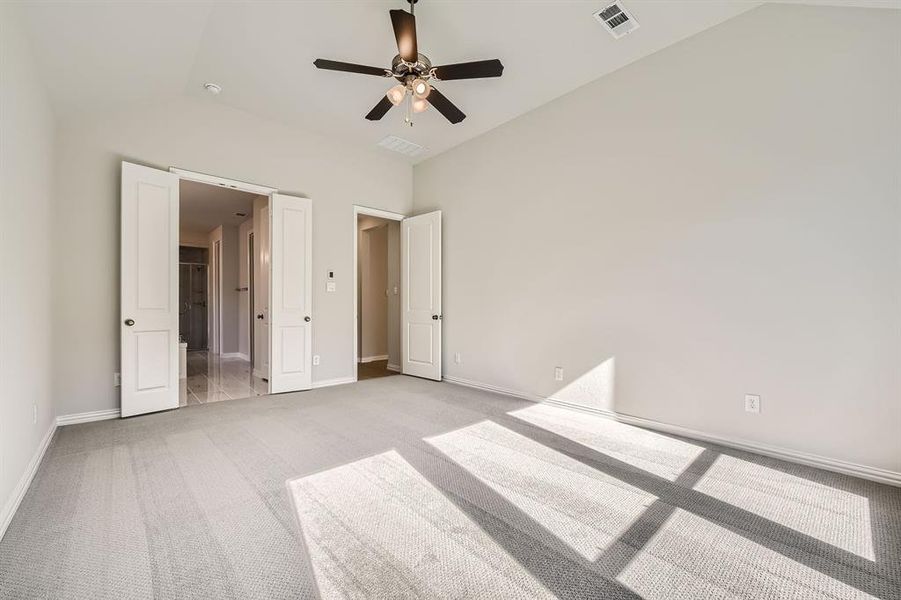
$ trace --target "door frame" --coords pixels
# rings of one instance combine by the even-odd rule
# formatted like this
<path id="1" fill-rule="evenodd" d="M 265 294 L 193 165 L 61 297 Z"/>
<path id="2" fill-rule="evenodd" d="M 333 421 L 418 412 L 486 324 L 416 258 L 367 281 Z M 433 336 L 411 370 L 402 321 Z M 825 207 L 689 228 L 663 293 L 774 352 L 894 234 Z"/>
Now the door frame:
<path id="1" fill-rule="evenodd" d="M 364 215 L 400 222 L 409 217 L 409 215 L 358 205 L 353 205 L 353 268 L 352 272 L 353 288 L 353 309 L 351 314 L 353 334 L 352 363 L 353 382 L 358 382 L 358 355 L 359 337 L 358 324 L 361 307 L 359 302 L 358 277 L 358 255 L 359 249 L 358 216 Z"/>

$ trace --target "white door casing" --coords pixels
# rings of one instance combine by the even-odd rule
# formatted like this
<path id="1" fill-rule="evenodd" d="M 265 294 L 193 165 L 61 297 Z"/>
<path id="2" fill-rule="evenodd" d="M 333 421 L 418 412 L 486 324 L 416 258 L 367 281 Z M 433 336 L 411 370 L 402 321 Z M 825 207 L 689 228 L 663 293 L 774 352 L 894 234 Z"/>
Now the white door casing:
<path id="1" fill-rule="evenodd" d="M 270 393 L 276 393 L 310 389 L 312 385 L 311 369 L 312 365 L 312 200 L 278 194 L 272 194 L 270 198 L 270 306 L 269 319 L 270 341 Z"/>
<path id="2" fill-rule="evenodd" d="M 255 255 L 254 259 L 256 271 L 254 286 L 254 316 L 255 330 L 254 334 L 255 352 L 253 370 L 255 376 L 270 380 L 269 347 L 269 322 L 270 248 L 269 241 L 270 213 L 267 199 L 266 205 L 261 208 L 255 216 L 259 229 L 259 234 L 255 233 Z"/>
<path id="3" fill-rule="evenodd" d="M 441 343 L 442 322 L 441 303 L 441 210 L 404 219 L 401 226 L 402 316 L 402 373 L 441 381 L 442 376 Z"/>
<path id="4" fill-rule="evenodd" d="M 179 177 L 173 174 L 123 161 L 121 173 L 121 270 L 120 278 L 121 380 L 121 413 L 123 417 L 176 408 L 179 404 L 178 365 L 178 271 Z"/>

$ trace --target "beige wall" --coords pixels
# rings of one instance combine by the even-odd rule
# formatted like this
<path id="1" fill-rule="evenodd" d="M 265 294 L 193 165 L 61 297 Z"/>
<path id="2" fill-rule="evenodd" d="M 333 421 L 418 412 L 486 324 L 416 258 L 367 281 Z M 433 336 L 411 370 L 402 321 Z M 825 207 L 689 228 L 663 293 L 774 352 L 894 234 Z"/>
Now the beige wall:
<path id="1" fill-rule="evenodd" d="M 62 415 L 119 407 L 118 389 L 112 386 L 112 374 L 119 369 L 119 167 L 123 159 L 165 169 L 172 166 L 268 185 L 289 193 L 311 197 L 314 205 L 313 276 L 313 352 L 321 356 L 321 365 L 313 367 L 313 382 L 353 377 L 352 343 L 353 280 L 351 223 L 354 204 L 364 204 L 396 212 L 410 212 L 412 201 L 411 165 L 376 148 L 362 149 L 221 106 L 210 100 L 181 99 L 152 106 L 138 107 L 95 120 L 63 122 L 59 132 L 57 180 L 66 193 L 53 204 L 53 231 L 60 249 L 54 268 L 57 301 L 53 314 L 53 328 L 63 342 L 55 347 L 53 377 Z M 325 295 L 325 271 L 330 268 L 337 272 L 337 292 Z"/>
<path id="2" fill-rule="evenodd" d="M 181 229 L 179 233 L 179 245 L 198 247 L 208 247 L 209 243 L 209 232 L 190 231 L 190 230 Z"/>
<path id="3" fill-rule="evenodd" d="M 54 119 L 42 82 L 38 81 L 31 49 L 23 32 L 15 7 L 3 2 L 0 6 L 0 204 L 0 322 L 0 537 L 3 532 L 28 468 L 55 421 L 56 414 L 51 392 L 53 334 L 49 316 L 53 311 L 52 261 L 53 257 L 51 230 L 48 226 L 53 201 Z M 77 226 L 81 219 L 76 215 L 69 225 Z"/>
<path id="4" fill-rule="evenodd" d="M 401 349 L 400 298 L 401 266 L 400 243 L 400 223 L 396 221 L 389 221 L 387 225 L 388 241 L 387 253 L 388 267 L 387 275 L 388 281 L 388 308 L 387 331 L 388 367 L 399 371 L 401 365 Z"/>
<path id="5" fill-rule="evenodd" d="M 540 396 L 552 396 L 711 433 L 901 472 L 901 201 L 901 116 L 901 12 L 768 4 L 635 63 L 437 157 L 415 166 L 415 211 L 444 210 L 445 374 Z M 761 394 L 761 414 L 751 415 L 743 410 L 745 393 Z M 565 367 L 565 382 L 554 382 L 555 366 Z"/>
<path id="6" fill-rule="evenodd" d="M 388 356 L 388 298 L 386 294 L 388 287 L 388 233 L 387 222 L 362 230 L 359 248 L 361 317 L 360 322 L 360 336 L 359 353 L 362 360 L 381 359 Z"/>

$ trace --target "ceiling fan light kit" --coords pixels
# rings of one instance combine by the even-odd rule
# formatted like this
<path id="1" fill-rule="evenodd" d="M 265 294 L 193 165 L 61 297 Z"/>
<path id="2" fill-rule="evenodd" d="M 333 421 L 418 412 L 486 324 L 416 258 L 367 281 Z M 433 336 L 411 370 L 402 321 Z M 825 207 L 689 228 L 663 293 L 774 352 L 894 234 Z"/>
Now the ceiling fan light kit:
<path id="1" fill-rule="evenodd" d="M 412 126 L 412 114 L 425 111 L 429 103 L 453 124 L 461 122 L 467 116 L 429 82 L 435 80 L 441 81 L 495 77 L 501 77 L 504 67 L 498 59 L 452 64 L 434 67 L 426 55 L 419 54 L 414 11 L 417 0 L 406 0 L 410 5 L 410 12 L 398 9 L 389 11 L 399 53 L 393 58 L 391 69 L 386 69 L 323 59 L 316 59 L 313 66 L 322 69 L 394 78 L 400 83 L 390 88 L 380 102 L 366 115 L 366 120 L 379 121 L 391 108 L 407 100 L 405 122 Z"/>

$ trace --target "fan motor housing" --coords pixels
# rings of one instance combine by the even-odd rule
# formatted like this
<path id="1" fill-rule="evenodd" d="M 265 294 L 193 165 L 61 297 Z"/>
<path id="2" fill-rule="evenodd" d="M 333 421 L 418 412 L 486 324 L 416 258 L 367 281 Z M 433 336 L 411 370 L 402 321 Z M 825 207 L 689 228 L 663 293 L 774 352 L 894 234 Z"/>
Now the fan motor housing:
<path id="1" fill-rule="evenodd" d="M 409 78 L 417 78 L 428 79 L 432 68 L 430 60 L 424 54 L 418 54 L 417 62 L 411 65 L 403 60 L 400 55 L 396 55 L 392 61 L 392 71 L 396 79 L 402 83 L 406 83 Z"/>

